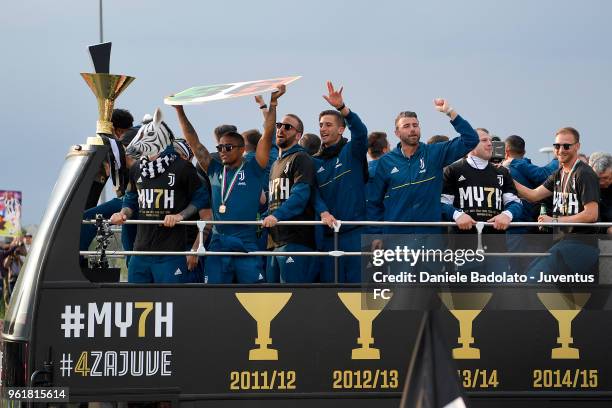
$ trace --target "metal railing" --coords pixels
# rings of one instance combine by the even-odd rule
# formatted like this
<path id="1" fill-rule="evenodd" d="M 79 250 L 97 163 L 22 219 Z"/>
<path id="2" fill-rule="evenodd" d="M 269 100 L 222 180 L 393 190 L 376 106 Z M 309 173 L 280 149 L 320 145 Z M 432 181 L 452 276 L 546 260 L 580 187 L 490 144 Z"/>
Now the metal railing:
<path id="1" fill-rule="evenodd" d="M 373 252 L 346 252 L 338 249 L 339 234 L 342 226 L 370 226 L 393 227 L 456 227 L 456 222 L 412 222 L 390 221 L 337 221 L 333 228 L 334 244 L 334 249 L 329 251 L 280 252 L 272 251 L 233 252 L 223 251 L 207 251 L 204 246 L 204 231 L 207 225 L 247 225 L 262 226 L 263 221 L 208 221 L 181 221 L 176 224 L 196 226 L 199 231 L 199 246 L 197 250 L 185 251 L 126 251 L 106 250 L 106 257 L 143 256 L 141 255 L 160 256 L 168 255 L 187 256 L 276 256 L 280 254 L 286 256 L 332 256 L 334 260 L 334 270 L 335 282 L 338 283 L 338 258 L 344 256 L 371 256 Z M 517 227 L 574 227 L 605 228 L 612 227 L 612 222 L 584 223 L 574 223 L 552 222 L 547 223 L 533 222 L 515 222 L 510 224 L 508 228 Z M 550 252 L 520 253 L 485 253 L 484 256 L 495 257 L 539 257 L 550 256 Z M 321 221 L 279 221 L 276 225 L 297 225 L 328 226 Z M 482 234 L 485 226 L 493 226 L 493 223 L 483 222 L 477 222 L 475 226 L 478 238 L 478 247 L 482 249 Z M 123 224 L 158 225 L 163 225 L 163 220 L 127 220 Z M 88 257 L 100 256 L 99 251 L 80 251 L 80 255 Z M 83 220 L 83 224 L 95 224 L 97 220 Z M 612 257 L 612 253 L 600 254 L 600 257 Z"/>

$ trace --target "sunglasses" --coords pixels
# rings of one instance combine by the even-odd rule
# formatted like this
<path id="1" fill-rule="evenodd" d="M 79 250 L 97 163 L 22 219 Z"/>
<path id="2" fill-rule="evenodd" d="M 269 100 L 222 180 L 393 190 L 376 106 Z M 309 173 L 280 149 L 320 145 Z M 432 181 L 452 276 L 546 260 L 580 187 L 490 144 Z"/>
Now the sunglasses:
<path id="1" fill-rule="evenodd" d="M 283 128 L 287 131 L 293 128 L 297 130 L 293 125 L 286 123 L 277 122 L 276 124 L 276 128 L 279 129 Z"/>
<path id="2" fill-rule="evenodd" d="M 577 143 L 565 143 L 563 144 L 555 143 L 554 142 L 553 147 L 555 150 L 559 150 L 561 146 L 562 146 L 564 150 L 569 150 L 570 147 L 576 144 Z"/>
<path id="3" fill-rule="evenodd" d="M 244 147 L 244 144 L 239 145 L 225 144 L 220 144 L 216 146 L 217 151 L 220 152 L 224 152 L 222 151 L 228 152 L 232 151 L 235 148 Z"/>

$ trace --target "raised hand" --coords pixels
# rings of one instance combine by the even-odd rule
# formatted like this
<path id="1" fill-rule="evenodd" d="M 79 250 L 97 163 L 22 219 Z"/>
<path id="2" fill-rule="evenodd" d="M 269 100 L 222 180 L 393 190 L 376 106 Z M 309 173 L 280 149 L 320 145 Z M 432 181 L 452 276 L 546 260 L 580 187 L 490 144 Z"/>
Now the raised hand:
<path id="1" fill-rule="evenodd" d="M 440 112 L 447 114 L 448 114 L 451 109 L 449 105 L 447 100 L 442 98 L 437 98 L 435 99 L 434 100 L 434 105 L 436 109 Z"/>
<path id="2" fill-rule="evenodd" d="M 277 91 L 274 91 L 271 95 L 271 101 L 270 103 L 272 104 L 278 100 L 286 91 L 286 86 L 285 84 L 281 84 L 277 86 Z"/>
<path id="3" fill-rule="evenodd" d="M 169 105 L 171 106 L 178 111 L 179 111 L 179 112 L 184 110 L 183 107 L 183 105 Z M 174 94 L 172 94 L 167 97 L 174 97 Z"/>
<path id="4" fill-rule="evenodd" d="M 337 109 L 344 105 L 343 96 L 342 98 L 343 87 L 340 88 L 340 90 L 336 91 L 331 81 L 327 81 L 328 95 L 323 95 L 323 98 L 331 105 Z"/>
<path id="5" fill-rule="evenodd" d="M 256 103 L 258 104 L 260 108 L 266 105 L 264 100 L 262 96 L 260 95 L 256 95 L 254 98 Z"/>

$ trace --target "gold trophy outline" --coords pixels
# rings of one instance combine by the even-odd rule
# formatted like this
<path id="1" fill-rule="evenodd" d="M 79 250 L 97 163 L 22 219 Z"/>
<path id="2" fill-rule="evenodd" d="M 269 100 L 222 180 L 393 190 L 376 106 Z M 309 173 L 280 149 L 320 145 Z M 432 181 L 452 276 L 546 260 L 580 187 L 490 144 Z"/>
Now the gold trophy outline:
<path id="1" fill-rule="evenodd" d="M 373 295 L 371 293 L 351 292 L 339 292 L 338 296 L 350 313 L 357 319 L 359 326 L 359 336 L 356 340 L 360 347 L 352 349 L 351 360 L 376 360 L 380 359 L 380 349 L 371 346 L 373 345 L 375 340 L 372 334 L 372 323 L 385 307 L 390 299 L 377 299 L 369 302 L 365 297 Z M 368 305 L 366 309 L 362 308 L 364 300 Z M 374 304 L 374 308 L 369 307 Z"/>
<path id="2" fill-rule="evenodd" d="M 482 311 L 493 295 L 489 292 L 475 293 L 464 293 L 440 292 L 438 295 L 449 311 L 459 322 L 459 336 L 456 341 L 462 346 L 453 349 L 453 359 L 480 359 L 480 349 L 471 346 L 476 341 L 472 335 L 473 322 Z"/>
<path id="3" fill-rule="evenodd" d="M 235 293 L 235 295 L 243 307 L 257 323 L 257 335 L 255 339 L 255 343 L 258 347 L 249 350 L 249 360 L 278 360 L 278 350 L 273 348 L 268 347 L 273 344 L 270 336 L 271 322 L 286 305 L 291 297 L 293 293 L 273 293 L 245 292 L 243 293 Z"/>
<path id="4" fill-rule="evenodd" d="M 113 135 L 113 126 L 111 121 L 115 100 L 135 79 L 134 77 L 109 73 L 111 43 L 105 43 L 88 47 L 96 73 L 81 73 L 81 75 L 96 97 L 98 105 L 98 117 L 96 129 L 96 135 Z M 95 145 L 102 145 L 103 143 L 101 136 L 89 137 L 86 144 Z"/>
<path id="5" fill-rule="evenodd" d="M 561 347 L 556 347 L 551 350 L 551 359 L 580 359 L 580 352 L 578 348 L 569 346 L 573 343 L 572 330 L 572 321 L 581 311 L 590 298 L 591 293 L 563 293 L 551 292 L 545 293 L 536 293 L 539 299 L 553 317 L 557 320 L 559 333 L 556 341 Z"/>

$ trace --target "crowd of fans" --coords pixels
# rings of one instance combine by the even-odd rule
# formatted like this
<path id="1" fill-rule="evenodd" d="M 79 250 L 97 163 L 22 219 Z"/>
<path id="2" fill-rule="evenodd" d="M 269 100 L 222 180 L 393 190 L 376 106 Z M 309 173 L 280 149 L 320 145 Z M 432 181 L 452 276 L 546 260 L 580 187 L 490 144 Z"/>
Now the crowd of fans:
<path id="1" fill-rule="evenodd" d="M 122 225 L 123 249 L 143 251 L 182 251 L 199 248 L 197 229 L 178 223 L 185 220 L 246 221 L 262 220 L 261 226 L 218 224 L 206 230 L 204 247 L 215 252 L 250 252 L 264 249 L 278 253 L 267 258 L 252 256 L 139 256 L 128 258 L 128 281 L 137 283 L 160 282 L 254 283 L 263 282 L 334 282 L 333 257 L 299 256 L 299 252 L 329 251 L 334 249 L 333 227 L 339 227 L 338 250 L 349 252 L 362 251 L 362 234 L 412 234 L 412 245 L 434 248 L 446 247 L 445 228 L 434 226 L 342 226 L 340 221 L 455 221 L 454 232 L 463 237 L 454 245 L 472 245 L 477 222 L 490 222 L 484 231 L 495 249 L 534 252 L 534 247 L 524 234 L 550 235 L 551 241 L 541 250 L 576 251 L 552 236 L 552 229 L 511 226 L 516 221 L 575 223 L 612 222 L 612 155 L 598 152 L 586 157 L 580 151 L 580 133 L 572 127 L 562 127 L 551 137 L 555 158 L 545 166 L 535 166 L 526 155 L 526 140 L 514 134 L 499 142 L 484 128 L 474 128 L 444 99 L 434 99 L 434 109 L 447 116 L 458 136 L 434 135 L 423 144 L 419 119 L 415 112 L 401 111 L 394 122 L 398 144 L 392 148 L 385 132 L 369 132 L 361 119 L 344 101 L 342 88 L 337 89 L 328 81 L 325 99 L 332 108 L 319 113 L 319 136 L 306 132 L 301 117 L 290 112 L 277 119 L 277 106 L 286 89 L 281 85 L 266 105 L 262 97 L 254 98 L 265 120 L 262 132 L 255 128 L 239 133 L 235 125 L 219 125 L 214 131 L 217 152 L 210 153 L 201 141 L 182 106 L 174 106 L 183 138 L 176 137 L 164 121 L 160 109 L 135 127 L 128 111 L 116 109 L 113 115 L 114 135 L 109 143 L 119 146 L 121 158 L 109 159 L 96 181 L 103 184 L 116 171 L 115 185 L 118 197 L 98 206 L 90 205 L 83 218 L 92 219 L 98 213 L 120 226 L 128 219 L 161 220 L 163 225 Z M 339 257 L 339 282 L 361 282 L 360 257 Z M 528 264 L 543 260 L 513 259 L 503 264 L 492 262 L 487 268 L 527 273 Z M 577 226 L 560 229 L 564 238 L 611 231 Z M 87 249 L 96 232 L 94 226 L 83 226 L 81 249 Z M 278 221 L 322 221 L 325 226 L 277 224 Z M 590 259 L 580 247 L 582 267 L 597 263 L 598 251 Z M 88 203 L 99 196 L 100 186 L 94 186 Z M 380 240 L 372 241 L 373 250 L 388 245 Z M 579 243 L 593 249 L 598 244 L 584 239 Z M 571 263 L 553 267 L 572 271 Z"/>
<path id="2" fill-rule="evenodd" d="M 0 282 L 0 287 L 2 291 L 2 297 L 5 309 L 8 305 L 12 293 L 27 254 L 32 244 L 32 235 L 28 233 L 22 236 L 14 237 L 9 243 L 0 243 L 0 275 L 2 279 Z"/>

